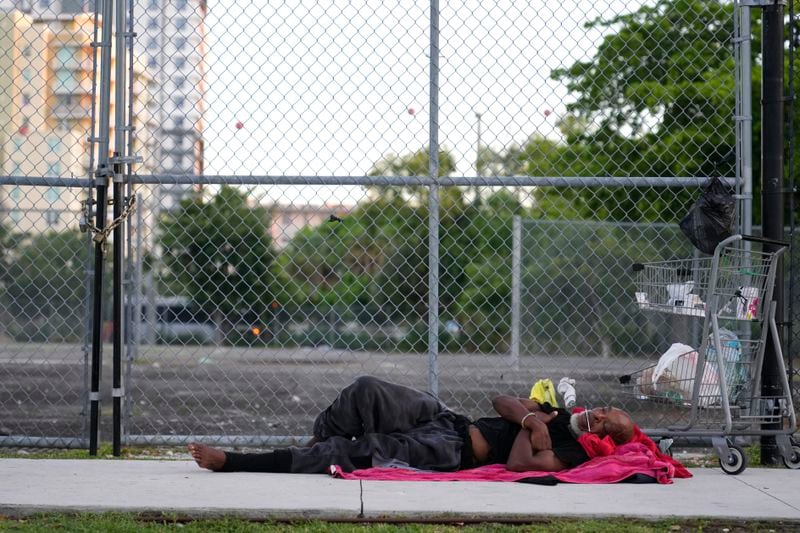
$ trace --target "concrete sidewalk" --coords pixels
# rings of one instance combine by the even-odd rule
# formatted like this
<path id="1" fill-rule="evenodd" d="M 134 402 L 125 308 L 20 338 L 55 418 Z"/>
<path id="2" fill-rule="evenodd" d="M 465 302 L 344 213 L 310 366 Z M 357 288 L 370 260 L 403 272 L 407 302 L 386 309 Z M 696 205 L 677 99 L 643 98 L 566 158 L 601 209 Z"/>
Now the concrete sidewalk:
<path id="1" fill-rule="evenodd" d="M 111 511 L 128 512 L 171 513 L 188 518 L 230 515 L 256 519 L 382 520 L 425 521 L 521 521 L 551 517 L 717 518 L 729 520 L 776 520 L 800 522 L 800 471 L 750 468 L 738 476 L 728 476 L 719 469 L 693 469 L 693 479 L 676 479 L 673 485 L 634 484 L 541 486 L 513 483 L 347 481 L 321 475 L 237 473 L 217 473 L 201 470 L 192 461 L 0 459 L 0 514 L 16 517 L 38 512 Z"/>

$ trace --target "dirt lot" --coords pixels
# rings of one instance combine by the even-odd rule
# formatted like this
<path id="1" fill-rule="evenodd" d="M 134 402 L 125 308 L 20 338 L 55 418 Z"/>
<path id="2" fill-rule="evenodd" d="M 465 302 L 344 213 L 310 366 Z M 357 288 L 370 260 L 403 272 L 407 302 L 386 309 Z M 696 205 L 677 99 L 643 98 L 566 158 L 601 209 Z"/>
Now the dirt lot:
<path id="1" fill-rule="evenodd" d="M 337 391 L 358 375 L 371 374 L 421 388 L 428 388 L 429 355 L 350 352 L 319 347 L 286 349 L 155 346 L 141 346 L 130 365 L 124 365 L 126 405 L 125 429 L 132 442 L 175 444 L 203 435 L 210 442 L 247 444 L 287 442 L 308 435 L 314 416 L 334 398 Z M 508 357 L 467 354 L 443 354 L 438 356 L 439 396 L 454 409 L 474 417 L 491 415 L 490 397 L 501 392 L 527 396 L 533 382 L 544 376 L 556 381 L 565 375 L 576 379 L 579 404 L 594 405 L 612 404 L 628 409 L 643 427 L 660 427 L 682 420 L 689 410 L 637 400 L 620 386 L 617 377 L 645 367 L 649 362 L 635 359 L 606 359 L 591 357 L 569 357 L 523 356 L 516 367 Z M 82 438 L 87 435 L 86 397 L 89 367 L 80 345 L 28 344 L 0 346 L 0 436 Z M 111 435 L 111 345 L 105 347 L 101 394 L 101 440 L 109 440 Z"/>

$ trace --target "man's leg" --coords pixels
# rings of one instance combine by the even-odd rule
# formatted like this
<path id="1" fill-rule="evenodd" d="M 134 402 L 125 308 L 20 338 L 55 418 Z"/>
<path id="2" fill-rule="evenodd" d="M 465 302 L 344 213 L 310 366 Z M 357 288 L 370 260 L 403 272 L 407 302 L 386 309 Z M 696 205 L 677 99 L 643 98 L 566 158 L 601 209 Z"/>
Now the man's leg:
<path id="1" fill-rule="evenodd" d="M 223 451 L 200 443 L 192 443 L 187 447 L 190 453 L 199 466 L 213 471 L 228 472 L 242 471 L 255 472 L 289 473 L 291 471 L 292 457 L 289 448 L 279 449 L 272 452 L 247 454 Z"/>
<path id="2" fill-rule="evenodd" d="M 458 429 L 458 416 L 448 411 L 443 411 L 432 420 L 402 432 L 380 433 L 367 433 L 355 439 L 333 436 L 317 443 L 309 448 L 290 448 L 292 455 L 292 472 L 303 473 L 326 473 L 331 465 L 336 464 L 346 471 L 374 466 L 405 466 L 428 470 L 452 471 L 461 468 L 465 432 Z"/>
<path id="3" fill-rule="evenodd" d="M 353 439 L 337 436 L 332 436 L 309 447 L 294 447 L 278 449 L 273 452 L 256 454 L 244 454 L 224 451 L 201 444 L 189 444 L 189 451 L 199 466 L 215 471 L 283 472 L 306 473 L 327 473 L 331 465 L 339 465 L 345 472 L 377 465 L 404 465 L 416 468 L 448 471 L 457 470 L 461 464 L 461 453 L 464 442 L 462 433 L 458 429 L 458 417 L 449 411 L 444 411 L 433 420 L 402 433 L 397 432 L 389 434 L 372 433 Z"/>
<path id="4" fill-rule="evenodd" d="M 403 432 L 432 420 L 440 413 L 446 410 L 446 406 L 429 393 L 392 383 L 370 376 L 362 376 L 343 389 L 330 406 L 317 417 L 314 424 L 313 435 L 318 442 L 333 436 L 350 438 L 372 433 L 384 433 Z"/>

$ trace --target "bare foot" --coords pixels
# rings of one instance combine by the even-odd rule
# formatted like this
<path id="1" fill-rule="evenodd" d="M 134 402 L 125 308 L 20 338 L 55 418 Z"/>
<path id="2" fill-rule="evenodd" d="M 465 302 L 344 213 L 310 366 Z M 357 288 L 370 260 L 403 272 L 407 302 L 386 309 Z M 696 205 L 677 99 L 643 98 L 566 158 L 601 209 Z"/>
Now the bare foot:
<path id="1" fill-rule="evenodd" d="M 219 471 L 223 468 L 226 459 L 224 451 L 199 443 L 190 443 L 188 446 L 188 451 L 200 467 L 215 471 Z"/>

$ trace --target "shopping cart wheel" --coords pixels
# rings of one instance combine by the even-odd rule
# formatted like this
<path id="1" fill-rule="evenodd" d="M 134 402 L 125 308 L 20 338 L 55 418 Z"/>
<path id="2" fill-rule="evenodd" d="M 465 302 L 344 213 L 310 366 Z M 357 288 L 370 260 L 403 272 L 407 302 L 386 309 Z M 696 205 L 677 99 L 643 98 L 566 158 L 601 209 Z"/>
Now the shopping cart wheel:
<path id="1" fill-rule="evenodd" d="M 790 458 L 783 457 L 784 464 L 787 468 L 794 469 L 800 469 L 800 445 L 792 445 L 791 451 L 792 451 Z"/>
<path id="2" fill-rule="evenodd" d="M 733 475 L 738 475 L 746 469 L 747 465 L 747 457 L 742 448 L 738 445 L 729 445 L 729 450 L 727 458 L 720 457 L 719 462 L 721 468 L 726 474 Z"/>

